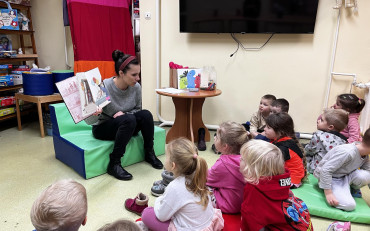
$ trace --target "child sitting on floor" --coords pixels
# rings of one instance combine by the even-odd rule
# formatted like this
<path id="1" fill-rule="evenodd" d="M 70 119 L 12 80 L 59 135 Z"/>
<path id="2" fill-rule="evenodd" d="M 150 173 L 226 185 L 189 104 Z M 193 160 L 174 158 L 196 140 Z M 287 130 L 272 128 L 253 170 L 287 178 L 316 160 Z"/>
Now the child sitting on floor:
<path id="1" fill-rule="evenodd" d="M 275 114 L 271 114 L 266 118 L 266 122 L 265 133 L 266 137 L 282 151 L 285 162 L 285 167 L 289 169 L 291 176 L 291 188 L 297 188 L 301 186 L 303 180 L 306 176 L 306 160 L 303 149 L 295 135 L 294 128 L 294 124 L 292 118 L 286 113 L 279 113 Z"/>
<path id="2" fill-rule="evenodd" d="M 348 120 L 348 113 L 341 109 L 326 109 L 317 122 L 317 127 L 318 131 L 314 132 L 310 142 L 305 146 L 306 157 L 307 161 L 307 168 L 308 172 L 313 173 L 316 167 L 328 151 L 329 151 L 336 146 L 347 143 L 347 138 L 339 132 L 347 126 Z"/>
<path id="3" fill-rule="evenodd" d="M 241 226 L 242 231 L 257 230 L 255 231 L 264 230 L 313 230 L 309 212 L 305 203 L 294 195 L 290 188 L 290 175 L 288 170 L 284 166 L 284 160 L 281 152 L 276 146 L 261 140 L 251 140 L 242 146 L 241 151 L 241 158 L 240 169 L 247 183 L 244 188 L 244 198 L 241 210 L 242 217 Z"/>
<path id="4" fill-rule="evenodd" d="M 261 98 L 259 106 L 259 110 L 253 114 L 250 120 L 250 127 L 249 131 L 252 137 L 256 137 L 259 133 L 262 133 L 266 123 L 265 120 L 270 113 L 271 111 L 270 107 L 272 103 L 277 98 L 273 95 L 268 94 L 266 95 L 265 95 Z"/>
<path id="5" fill-rule="evenodd" d="M 244 179 L 240 171 L 240 149 L 243 144 L 248 141 L 248 134 L 244 127 L 240 124 L 235 122 L 223 122 L 215 134 L 214 141 L 217 150 L 221 152 L 221 156 L 212 167 L 208 170 L 207 185 L 213 193 L 211 196 L 213 206 L 220 209 L 224 213 L 240 213 L 241 204 L 243 199 L 243 188 L 245 184 Z"/>
<path id="6" fill-rule="evenodd" d="M 86 224 L 87 216 L 87 201 L 86 190 L 83 185 L 73 180 L 60 180 L 46 188 L 39 196 L 33 204 L 31 211 L 31 221 L 37 231 L 64 230 L 73 231 L 77 231 L 81 226 Z"/>
<path id="7" fill-rule="evenodd" d="M 370 162 L 369 158 L 370 148 L 370 128 L 364 132 L 363 141 L 340 145 L 335 147 L 327 153 L 317 166 L 314 172 L 314 176 L 319 179 L 319 187 L 324 190 L 324 191 L 328 204 L 339 209 L 347 211 L 351 211 L 355 209 L 356 203 L 351 194 L 350 188 L 359 189 L 364 186 L 370 184 Z"/>
<path id="8" fill-rule="evenodd" d="M 271 103 L 271 108 L 270 106 L 271 112 L 269 113 L 278 113 L 283 112 L 288 113 L 289 109 L 289 103 L 286 99 L 282 98 L 278 98 L 280 99 L 277 99 Z M 270 140 L 266 137 L 264 132 L 261 133 L 254 137 L 255 139 L 259 139 L 264 140 L 270 142 Z"/>
<path id="9" fill-rule="evenodd" d="M 346 138 L 347 136 L 348 143 L 351 143 L 356 141 L 360 141 L 362 140 L 358 118 L 359 118 L 361 112 L 365 105 L 365 101 L 363 99 L 359 99 L 356 95 L 352 94 L 342 94 L 337 97 L 336 103 L 332 106 L 335 109 L 343 109 L 350 113 L 348 114 L 349 119 L 347 127 L 341 132 Z"/>
<path id="10" fill-rule="evenodd" d="M 166 155 L 165 168 L 174 174 L 175 178 L 167 187 L 163 195 L 156 199 L 154 207 L 145 208 L 142 214 L 142 222 L 151 230 L 220 230 L 224 227 L 222 215 L 221 211 L 212 207 L 209 192 L 206 185 L 208 167 L 206 161 L 198 155 L 197 149 L 194 143 L 184 138 L 179 138 L 167 144 L 166 151 Z"/>
<path id="11" fill-rule="evenodd" d="M 289 103 L 286 99 L 282 98 L 278 98 L 280 99 L 277 99 L 271 103 L 271 109 L 270 107 L 271 113 L 279 113 L 283 112 L 288 113 L 289 111 Z"/>

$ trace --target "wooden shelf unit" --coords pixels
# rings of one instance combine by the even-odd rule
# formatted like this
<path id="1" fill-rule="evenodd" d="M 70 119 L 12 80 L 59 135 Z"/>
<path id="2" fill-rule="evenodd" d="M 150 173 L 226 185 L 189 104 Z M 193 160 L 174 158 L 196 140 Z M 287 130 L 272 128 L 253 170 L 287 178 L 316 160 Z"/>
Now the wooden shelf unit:
<path id="1" fill-rule="evenodd" d="M 16 90 L 24 87 L 22 86 L 24 85 L 17 85 L 13 86 L 4 86 L 0 87 L 0 92 L 8 91 L 12 90 Z"/>
<path id="2" fill-rule="evenodd" d="M 18 4 L 10 3 L 11 7 L 20 11 L 30 20 L 29 23 L 29 31 L 18 30 L 16 30 L 0 29 L 0 34 L 6 34 L 15 35 L 19 36 L 20 44 L 20 48 L 22 49 L 23 53 L 22 55 L 17 54 L 17 57 L 13 58 L 0 58 L 0 64 L 11 63 L 21 63 L 25 65 L 27 60 L 28 61 L 34 61 L 35 64 L 38 65 L 38 59 L 36 46 L 33 27 L 32 23 L 31 10 L 31 6 L 29 6 Z M 27 46 L 25 44 L 25 40 L 24 36 L 30 36 L 31 45 Z M 3 8 L 7 8 L 7 4 L 3 2 L 0 2 L 0 7 Z M 30 54 L 29 50 L 33 50 Z"/>
<path id="3" fill-rule="evenodd" d="M 11 38 L 15 40 L 16 38 L 19 39 L 19 46 L 15 48 L 13 42 L 13 50 L 17 50 L 21 47 L 23 54 L 17 54 L 17 57 L 11 58 L 0 58 L 0 64 L 17 64 L 26 65 L 28 60 L 38 65 L 38 58 L 36 46 L 32 21 L 31 12 L 31 6 L 29 6 L 18 4 L 10 3 L 11 7 L 19 12 L 22 12 L 29 20 L 29 31 L 22 31 L 20 25 L 20 30 L 16 30 L 0 29 L 0 34 L 12 35 Z M 0 117 L 0 122 L 17 117 L 17 113 L 19 113 L 19 117 L 26 114 L 30 113 L 36 107 L 31 107 L 15 113 Z M 12 86 L 0 87 L 0 92 L 4 96 L 4 92 L 17 90 L 18 89 L 23 88 L 23 85 Z M 0 8 L 8 8 L 7 4 L 3 2 L 0 2 Z M 14 95 L 13 92 L 8 95 Z M 18 109 L 19 111 L 19 104 Z"/>

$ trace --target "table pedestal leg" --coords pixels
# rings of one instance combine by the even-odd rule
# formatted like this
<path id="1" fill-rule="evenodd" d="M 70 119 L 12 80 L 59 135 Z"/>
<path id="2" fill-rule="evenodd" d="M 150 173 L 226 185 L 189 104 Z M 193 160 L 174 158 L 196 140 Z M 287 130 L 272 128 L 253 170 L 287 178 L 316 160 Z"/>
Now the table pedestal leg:
<path id="1" fill-rule="evenodd" d="M 177 98 L 173 97 L 172 99 L 174 103 L 176 112 L 175 119 L 174 123 L 172 127 L 168 132 L 166 138 L 166 144 L 173 140 L 182 136 L 186 135 L 185 137 L 190 140 L 194 139 L 194 143 L 198 141 L 198 129 L 203 127 L 206 131 L 205 136 L 205 141 L 210 141 L 210 135 L 208 130 L 205 126 L 202 119 L 202 107 L 205 100 L 204 98 L 194 98 L 191 104 L 191 99 Z M 193 131 L 193 135 L 191 132 L 191 127 Z M 193 112 L 190 117 L 190 113 Z"/>

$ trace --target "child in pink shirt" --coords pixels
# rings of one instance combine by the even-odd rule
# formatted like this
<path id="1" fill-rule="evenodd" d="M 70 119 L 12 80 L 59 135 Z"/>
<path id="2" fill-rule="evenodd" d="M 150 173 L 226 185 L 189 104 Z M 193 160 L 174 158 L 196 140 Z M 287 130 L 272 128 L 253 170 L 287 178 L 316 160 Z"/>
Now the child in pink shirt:
<path id="1" fill-rule="evenodd" d="M 221 152 L 221 156 L 220 157 L 208 172 L 207 185 L 213 193 L 211 196 L 213 206 L 219 209 L 224 213 L 239 213 L 241 208 L 241 204 L 243 200 L 243 190 L 245 183 L 243 176 L 240 172 L 240 149 L 243 144 L 248 141 L 248 134 L 244 127 L 241 124 L 233 122 L 223 122 L 217 131 L 214 142 L 217 150 Z"/>
<path id="2" fill-rule="evenodd" d="M 349 114 L 348 116 L 349 118 L 347 127 L 342 131 L 341 132 L 347 139 L 349 144 L 350 143 L 357 141 L 362 141 L 362 138 L 360 132 L 360 128 L 358 119 L 360 115 L 360 113 L 364 107 L 365 106 L 365 102 L 363 99 L 359 99 L 356 95 L 352 94 L 342 94 L 337 97 L 336 103 L 332 106 L 335 109 L 343 109 L 350 113 Z"/>

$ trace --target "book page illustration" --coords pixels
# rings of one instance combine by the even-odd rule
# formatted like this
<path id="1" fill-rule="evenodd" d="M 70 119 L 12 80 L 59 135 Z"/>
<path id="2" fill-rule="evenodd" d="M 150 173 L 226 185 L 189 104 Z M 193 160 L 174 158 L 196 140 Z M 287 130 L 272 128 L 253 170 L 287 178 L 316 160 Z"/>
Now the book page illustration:
<path id="1" fill-rule="evenodd" d="M 89 71 L 77 73 L 76 76 L 71 77 L 64 80 L 56 83 L 56 85 L 71 115 L 75 123 L 82 121 L 96 112 L 98 106 L 102 108 L 111 102 L 108 92 L 105 88 L 98 67 Z"/>
<path id="2" fill-rule="evenodd" d="M 61 81 L 56 83 L 56 85 L 68 109 L 75 123 L 77 123 L 81 121 L 86 118 L 82 116 L 80 97 L 79 87 L 77 85 L 77 80 L 76 76 L 74 76 Z"/>
<path id="3" fill-rule="evenodd" d="M 87 78 L 85 77 L 85 73 L 77 73 L 77 76 L 76 74 L 80 94 L 80 98 L 82 115 L 84 117 L 89 116 L 95 112 L 97 111 L 97 106 L 93 97 L 92 89 L 89 84 Z"/>

